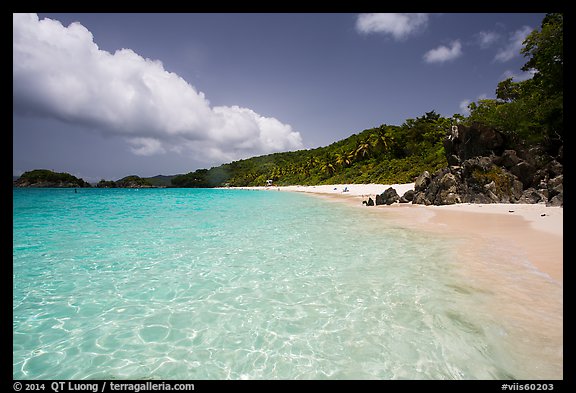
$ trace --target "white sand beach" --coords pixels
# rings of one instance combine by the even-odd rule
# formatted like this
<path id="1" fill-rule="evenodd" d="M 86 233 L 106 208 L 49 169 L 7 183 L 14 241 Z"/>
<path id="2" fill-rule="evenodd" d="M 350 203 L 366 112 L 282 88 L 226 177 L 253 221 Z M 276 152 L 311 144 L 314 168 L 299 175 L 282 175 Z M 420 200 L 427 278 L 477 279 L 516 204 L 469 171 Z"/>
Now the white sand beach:
<path id="1" fill-rule="evenodd" d="M 548 207 L 543 204 L 461 204 L 441 206 L 427 206 L 408 203 L 376 206 L 363 206 L 362 201 L 381 193 L 392 186 L 401 197 L 407 191 L 414 188 L 414 183 L 385 185 L 381 184 L 346 184 L 307 186 L 261 187 L 244 187 L 248 189 L 312 193 L 336 201 L 346 201 L 362 208 L 370 209 L 379 214 L 385 214 L 388 219 L 392 219 L 401 225 L 412 226 L 448 233 L 467 234 L 490 244 L 490 241 L 509 242 L 512 247 L 522 250 L 529 256 L 533 265 L 543 273 L 548 275 L 562 285 L 563 275 L 563 207 Z"/>

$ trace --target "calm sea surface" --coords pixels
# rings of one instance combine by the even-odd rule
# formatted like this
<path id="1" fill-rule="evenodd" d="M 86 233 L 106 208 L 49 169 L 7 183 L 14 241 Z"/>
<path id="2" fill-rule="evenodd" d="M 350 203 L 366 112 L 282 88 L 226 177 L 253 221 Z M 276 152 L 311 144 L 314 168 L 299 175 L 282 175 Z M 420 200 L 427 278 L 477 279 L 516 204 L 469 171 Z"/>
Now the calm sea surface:
<path id="1" fill-rule="evenodd" d="M 384 217 L 364 209 L 294 193 L 267 191 L 203 189 L 77 189 L 13 189 L 13 379 L 515 379 L 562 378 L 562 286 L 533 269 L 524 256 L 512 252 L 506 263 L 490 262 L 502 259 L 503 245 L 470 251 L 469 239 L 411 230 L 387 223 Z"/>

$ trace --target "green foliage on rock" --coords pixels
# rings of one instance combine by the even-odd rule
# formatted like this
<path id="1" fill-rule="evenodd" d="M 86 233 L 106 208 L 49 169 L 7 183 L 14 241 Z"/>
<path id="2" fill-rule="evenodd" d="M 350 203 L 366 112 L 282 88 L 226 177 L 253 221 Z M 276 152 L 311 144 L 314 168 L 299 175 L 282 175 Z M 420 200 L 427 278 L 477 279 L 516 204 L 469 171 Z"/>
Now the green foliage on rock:
<path id="1" fill-rule="evenodd" d="M 499 167 L 494 165 L 488 170 L 482 170 L 478 168 L 473 170 L 471 178 L 479 185 L 485 188 L 492 186 L 493 192 L 498 196 L 509 194 L 511 189 L 513 188 L 513 178 Z"/>

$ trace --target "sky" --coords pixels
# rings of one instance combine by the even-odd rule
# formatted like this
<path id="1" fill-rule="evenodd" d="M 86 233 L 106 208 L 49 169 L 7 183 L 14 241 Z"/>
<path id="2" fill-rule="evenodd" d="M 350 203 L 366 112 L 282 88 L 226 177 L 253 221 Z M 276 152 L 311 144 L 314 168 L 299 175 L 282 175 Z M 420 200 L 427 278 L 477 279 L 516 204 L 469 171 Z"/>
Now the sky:
<path id="1" fill-rule="evenodd" d="M 13 14 L 13 176 L 38 168 L 70 173 L 87 181 L 116 180 L 129 175 L 147 176 L 181 174 L 253 156 L 325 146 L 380 124 L 397 125 L 433 110 L 445 117 L 467 113 L 467 104 L 485 98 L 494 98 L 497 83 L 511 76 L 515 82 L 527 79 L 533 75 L 520 69 L 528 59 L 520 54 L 523 39 L 534 29 L 539 29 L 545 14 L 529 13 L 356 14 L 342 13 L 197 13 L 41 14 Z"/>

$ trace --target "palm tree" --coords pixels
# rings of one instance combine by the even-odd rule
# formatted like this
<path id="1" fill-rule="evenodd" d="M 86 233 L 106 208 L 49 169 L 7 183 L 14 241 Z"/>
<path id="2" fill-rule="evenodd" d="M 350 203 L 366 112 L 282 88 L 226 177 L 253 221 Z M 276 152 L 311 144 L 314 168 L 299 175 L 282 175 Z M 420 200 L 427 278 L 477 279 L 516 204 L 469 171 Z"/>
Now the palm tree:
<path id="1" fill-rule="evenodd" d="M 348 154 L 341 153 L 337 153 L 336 156 L 335 161 L 336 165 L 343 167 L 346 167 L 350 165 L 352 161 L 351 160 L 351 156 Z"/>
<path id="2" fill-rule="evenodd" d="M 381 125 L 376 131 L 376 132 L 371 135 L 370 140 L 374 149 L 374 151 L 382 153 L 389 149 L 391 142 L 392 142 L 391 137 L 385 125 Z"/>
<path id="3" fill-rule="evenodd" d="M 306 168 L 309 170 L 316 168 L 318 166 L 319 162 L 318 158 L 315 156 L 310 156 L 306 163 Z"/>
<path id="4" fill-rule="evenodd" d="M 267 177 L 270 177 L 268 178 L 276 181 L 277 180 L 281 177 L 282 173 L 282 171 L 279 167 L 275 166 L 274 167 L 270 176 Z"/>
<path id="5" fill-rule="evenodd" d="M 355 150 L 355 153 L 356 157 L 365 158 L 365 157 L 370 155 L 372 151 L 372 146 L 368 139 L 367 139 L 360 141 Z"/>
<path id="6" fill-rule="evenodd" d="M 334 174 L 335 170 L 334 166 L 329 162 L 323 162 L 321 168 L 321 170 L 331 176 L 332 175 Z"/>

